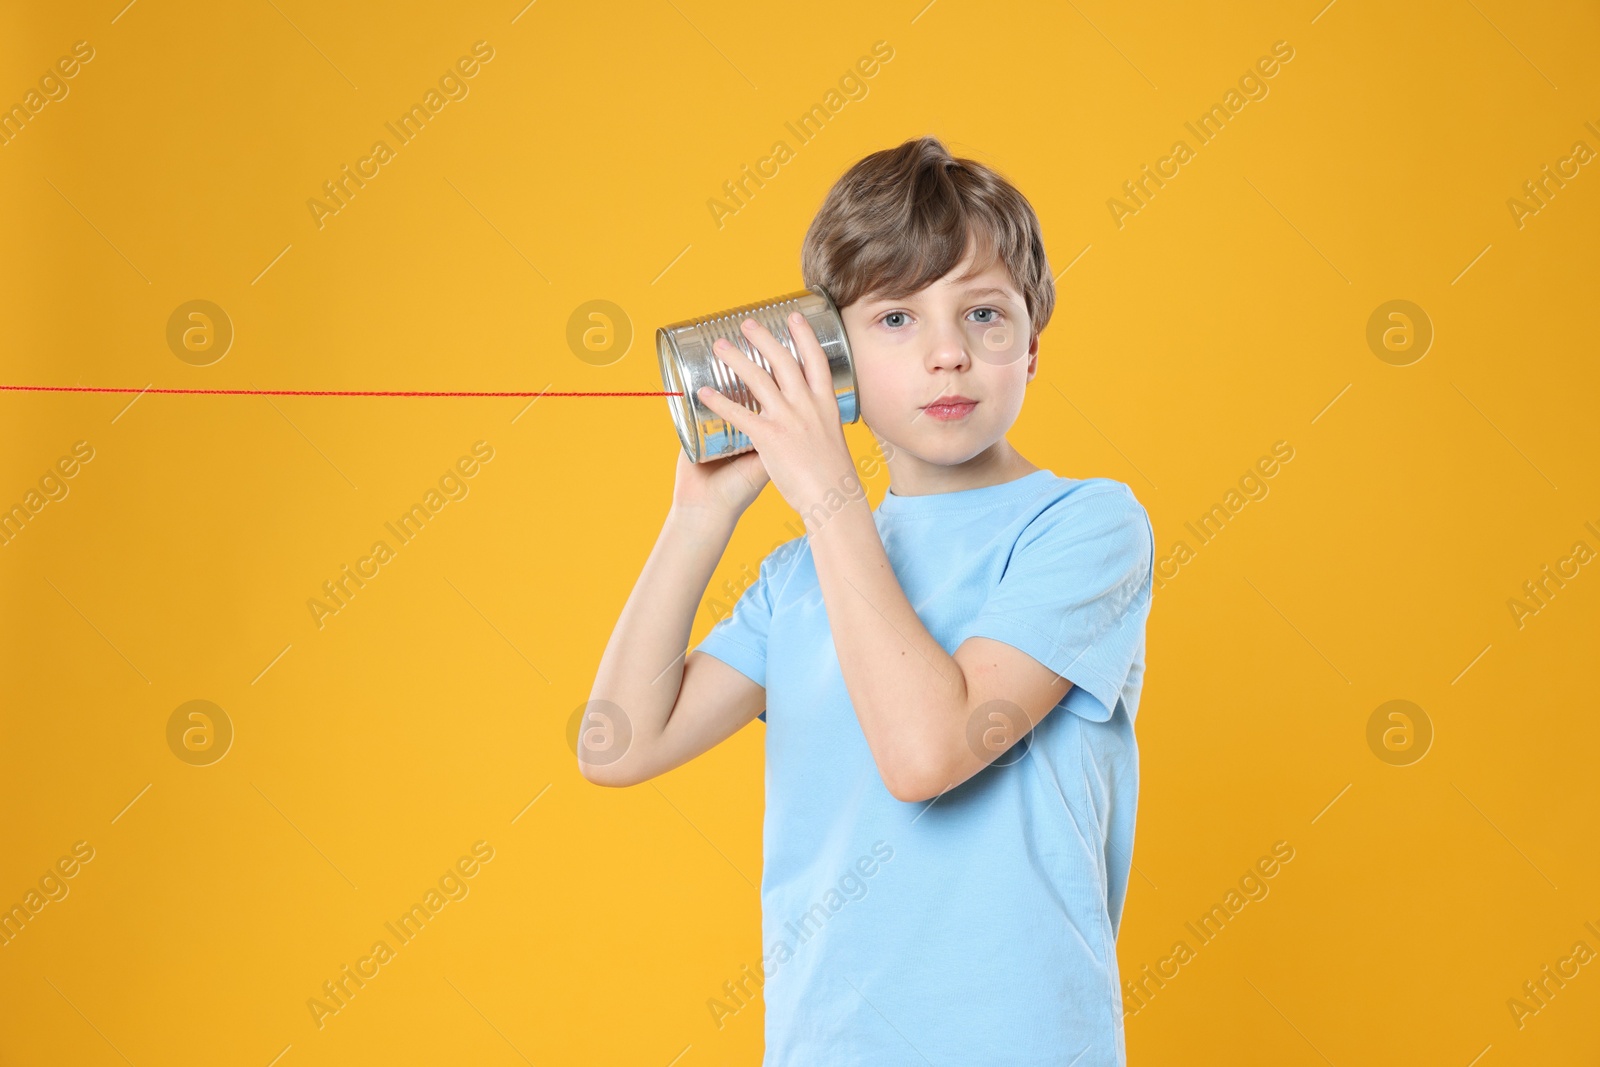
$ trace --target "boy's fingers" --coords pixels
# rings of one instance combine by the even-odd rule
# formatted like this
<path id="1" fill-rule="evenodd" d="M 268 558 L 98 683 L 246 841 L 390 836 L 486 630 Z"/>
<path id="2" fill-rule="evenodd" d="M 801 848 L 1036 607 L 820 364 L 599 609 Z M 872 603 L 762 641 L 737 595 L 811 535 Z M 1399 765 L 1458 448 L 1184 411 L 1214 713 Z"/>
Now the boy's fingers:
<path id="1" fill-rule="evenodd" d="M 807 385 L 819 396 L 832 393 L 833 389 L 826 356 L 809 321 L 797 311 L 789 316 L 789 327 L 800 355 L 802 368 Z"/>
<path id="2" fill-rule="evenodd" d="M 718 358 L 742 381 L 764 410 L 777 405 L 780 387 L 757 362 L 749 357 L 737 345 L 720 338 L 713 346 L 713 355 Z"/>
<path id="3" fill-rule="evenodd" d="M 824 412 L 829 422 L 842 422 L 827 356 L 810 323 L 802 314 L 794 313 L 790 319 L 789 326 L 801 356 L 805 380 L 817 404 Z"/>
<path id="4" fill-rule="evenodd" d="M 745 461 L 741 472 L 752 487 L 758 489 L 764 487 L 770 480 L 770 475 L 765 466 L 764 461 L 758 451 L 752 451 L 743 456 L 737 458 Z"/>
<path id="5" fill-rule="evenodd" d="M 703 386 L 697 391 L 697 398 L 708 408 L 739 432 L 751 437 L 749 428 L 745 423 L 745 419 L 754 415 L 747 408 L 735 402 L 711 387 Z"/>
<path id="6" fill-rule="evenodd" d="M 780 391 L 794 394 L 804 386 L 804 377 L 795 358 L 788 350 L 763 324 L 750 318 L 748 328 L 741 323 L 741 329 L 746 337 L 766 359 L 772 368 L 772 375 Z"/>

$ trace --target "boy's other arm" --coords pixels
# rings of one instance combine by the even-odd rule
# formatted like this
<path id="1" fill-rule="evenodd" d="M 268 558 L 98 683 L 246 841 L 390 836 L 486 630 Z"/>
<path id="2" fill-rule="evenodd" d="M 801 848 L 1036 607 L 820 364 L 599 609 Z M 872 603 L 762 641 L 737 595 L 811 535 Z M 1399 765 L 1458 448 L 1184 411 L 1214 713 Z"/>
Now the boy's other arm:
<path id="1" fill-rule="evenodd" d="M 843 676 L 865 737 L 887 789 L 897 800 L 926 801 L 979 773 L 1009 747 L 990 744 L 996 730 L 1013 744 L 1046 716 L 1065 696 L 1074 684 L 1016 647 L 980 636 L 966 639 L 952 657 L 930 634 L 908 600 L 888 560 L 865 498 L 850 502 L 811 535 L 811 547 Z M 1013 716 L 985 714 L 992 709 L 1010 710 L 1014 705 L 1028 721 L 1016 724 Z"/>
<path id="2" fill-rule="evenodd" d="M 698 651 L 685 656 L 696 607 L 731 537 L 738 516 L 673 507 L 611 635 L 596 674 L 578 744 L 579 770 L 589 782 L 610 787 L 638 784 L 681 765 L 735 733 L 766 708 L 765 689 L 723 662 Z"/>

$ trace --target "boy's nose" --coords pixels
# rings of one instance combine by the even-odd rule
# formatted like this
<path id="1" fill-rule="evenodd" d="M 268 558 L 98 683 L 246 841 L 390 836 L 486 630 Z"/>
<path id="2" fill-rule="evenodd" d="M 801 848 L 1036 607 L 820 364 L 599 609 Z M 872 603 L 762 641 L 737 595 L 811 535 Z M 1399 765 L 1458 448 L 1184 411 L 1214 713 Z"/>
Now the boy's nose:
<path id="1" fill-rule="evenodd" d="M 971 363 L 971 358 L 967 350 L 968 339 L 959 328 L 947 327 L 938 330 L 930 339 L 930 347 L 927 360 L 929 370 L 938 370 L 966 369 Z"/>

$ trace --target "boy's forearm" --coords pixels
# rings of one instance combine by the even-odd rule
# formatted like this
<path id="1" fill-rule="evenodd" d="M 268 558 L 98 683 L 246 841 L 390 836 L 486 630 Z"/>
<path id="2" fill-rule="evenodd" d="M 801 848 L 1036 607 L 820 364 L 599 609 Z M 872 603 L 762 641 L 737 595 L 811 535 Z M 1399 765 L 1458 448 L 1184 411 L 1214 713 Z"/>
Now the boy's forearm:
<path id="1" fill-rule="evenodd" d="M 867 502 L 854 499 L 811 532 L 811 548 L 842 673 L 862 730 L 886 784 L 897 795 L 918 793 L 928 768 L 943 767 L 951 740 L 963 732 L 968 692 L 963 670 L 925 628 L 893 572 Z"/>
<path id="2" fill-rule="evenodd" d="M 676 510 L 671 510 L 614 628 L 599 665 L 589 699 L 608 701 L 625 711 L 632 738 L 628 752 L 605 770 L 625 776 L 627 762 L 641 756 L 652 740 L 659 738 L 679 694 L 686 652 L 696 608 L 731 537 L 738 519 Z"/>

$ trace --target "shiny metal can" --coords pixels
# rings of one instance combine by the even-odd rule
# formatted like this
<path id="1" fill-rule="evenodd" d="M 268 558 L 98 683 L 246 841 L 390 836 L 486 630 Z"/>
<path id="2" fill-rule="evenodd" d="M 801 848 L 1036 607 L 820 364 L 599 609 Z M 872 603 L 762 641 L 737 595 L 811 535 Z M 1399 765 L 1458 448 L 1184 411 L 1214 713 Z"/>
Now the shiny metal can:
<path id="1" fill-rule="evenodd" d="M 826 356 L 842 423 L 855 423 L 859 418 L 856 373 L 843 321 L 831 297 L 819 285 L 765 301 L 744 305 L 658 328 L 656 338 L 662 379 L 668 395 L 669 409 L 683 449 L 692 462 L 700 463 L 740 454 L 753 448 L 751 440 L 705 406 L 698 397 L 698 390 L 707 385 L 755 413 L 761 407 L 742 381 L 711 349 L 716 339 L 725 338 L 770 374 L 773 368 L 743 333 L 740 324 L 749 317 L 764 325 L 798 362 L 799 357 L 786 317 L 795 310 L 806 317 Z"/>

